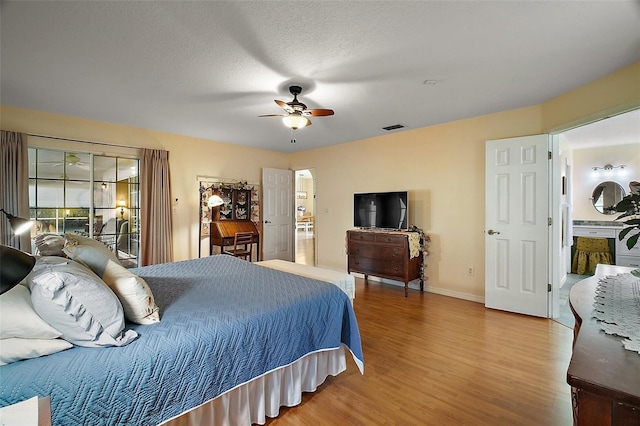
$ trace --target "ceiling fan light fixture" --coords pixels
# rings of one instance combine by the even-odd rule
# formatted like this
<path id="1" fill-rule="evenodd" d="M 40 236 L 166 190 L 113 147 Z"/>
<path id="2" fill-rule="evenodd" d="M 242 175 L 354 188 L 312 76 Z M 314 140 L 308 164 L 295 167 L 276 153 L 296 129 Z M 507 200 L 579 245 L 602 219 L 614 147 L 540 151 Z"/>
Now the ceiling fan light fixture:
<path id="1" fill-rule="evenodd" d="M 290 114 L 283 117 L 282 120 L 285 126 L 293 130 L 298 130 L 296 129 L 302 128 L 306 126 L 310 123 L 309 119 L 299 114 Z"/>
<path id="2" fill-rule="evenodd" d="M 71 166 L 80 163 L 81 159 L 74 153 L 69 153 L 65 158 L 66 163 Z"/>

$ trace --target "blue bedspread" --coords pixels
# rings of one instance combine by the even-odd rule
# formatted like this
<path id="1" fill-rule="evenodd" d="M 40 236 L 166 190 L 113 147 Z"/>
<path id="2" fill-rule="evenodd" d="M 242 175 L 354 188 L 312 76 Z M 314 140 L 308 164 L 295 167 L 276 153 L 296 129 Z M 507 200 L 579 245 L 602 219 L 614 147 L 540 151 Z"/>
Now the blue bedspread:
<path id="1" fill-rule="evenodd" d="M 199 405 L 226 391 L 274 369 L 291 363 L 311 352 L 347 345 L 360 365 L 363 359 L 359 332 L 351 303 L 345 293 L 332 284 L 301 277 L 252 264 L 230 256 L 219 255 L 200 259 L 144 267 L 131 270 L 146 280 L 153 292 L 161 313 L 161 322 L 153 325 L 127 324 L 141 336 L 128 346 L 108 348 L 73 348 L 53 355 L 18 362 L 0 367 L 0 407 L 36 396 L 50 395 L 54 425 L 154 425 Z"/>

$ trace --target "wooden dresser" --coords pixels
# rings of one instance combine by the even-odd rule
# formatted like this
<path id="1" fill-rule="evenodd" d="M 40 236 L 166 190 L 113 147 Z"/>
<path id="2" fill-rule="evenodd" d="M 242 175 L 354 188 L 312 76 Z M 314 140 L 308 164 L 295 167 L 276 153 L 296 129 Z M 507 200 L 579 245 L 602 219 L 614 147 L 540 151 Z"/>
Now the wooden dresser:
<path id="1" fill-rule="evenodd" d="M 410 257 L 409 238 L 410 232 L 391 232 L 360 230 L 348 230 L 347 237 L 348 273 L 355 272 L 364 274 L 365 284 L 367 284 L 368 275 L 404 282 L 405 296 L 408 297 L 408 283 L 413 280 L 420 279 L 420 291 L 424 290 L 424 280 L 422 276 L 423 264 L 423 252 L 414 257 Z"/>
<path id="2" fill-rule="evenodd" d="M 640 425 L 640 354 L 625 349 L 621 343 L 622 337 L 605 334 L 600 328 L 596 319 L 591 316 L 596 288 L 600 278 L 630 271 L 634 268 L 598 264 L 594 276 L 576 283 L 570 291 L 570 305 L 575 317 L 573 352 L 567 374 L 567 381 L 572 387 L 572 400 L 574 412 L 574 424 L 578 426 L 625 426 Z"/>

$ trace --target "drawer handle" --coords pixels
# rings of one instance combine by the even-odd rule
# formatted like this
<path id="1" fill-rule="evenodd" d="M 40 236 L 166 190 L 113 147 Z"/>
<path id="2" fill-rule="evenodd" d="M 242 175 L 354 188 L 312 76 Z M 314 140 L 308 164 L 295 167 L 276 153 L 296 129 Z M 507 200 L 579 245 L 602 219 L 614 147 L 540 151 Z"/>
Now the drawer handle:
<path id="1" fill-rule="evenodd" d="M 399 270 L 399 268 L 395 267 L 394 270 L 394 272 L 398 272 Z"/>

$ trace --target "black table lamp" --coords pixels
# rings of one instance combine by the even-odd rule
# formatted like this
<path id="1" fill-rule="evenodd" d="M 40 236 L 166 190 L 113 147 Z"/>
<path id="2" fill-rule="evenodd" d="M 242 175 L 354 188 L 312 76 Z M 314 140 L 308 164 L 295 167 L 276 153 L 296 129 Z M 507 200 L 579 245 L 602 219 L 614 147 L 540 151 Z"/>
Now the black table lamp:
<path id="1" fill-rule="evenodd" d="M 28 275 L 35 265 L 36 259 L 31 255 L 27 253 L 9 246 L 0 245 L 0 294 L 4 293 L 12 288 Z M 29 230 L 33 224 L 32 221 L 15 216 L 2 209 L 0 211 L 6 215 L 12 230 L 15 235 L 21 234 Z"/>
<path id="2" fill-rule="evenodd" d="M 28 275 L 33 268 L 36 262 L 35 257 L 27 253 L 9 246 L 0 245 L 0 294 L 4 293 L 12 288 Z"/>

